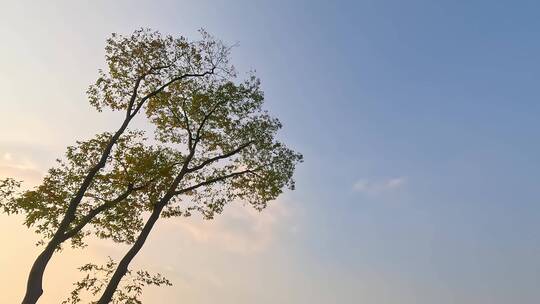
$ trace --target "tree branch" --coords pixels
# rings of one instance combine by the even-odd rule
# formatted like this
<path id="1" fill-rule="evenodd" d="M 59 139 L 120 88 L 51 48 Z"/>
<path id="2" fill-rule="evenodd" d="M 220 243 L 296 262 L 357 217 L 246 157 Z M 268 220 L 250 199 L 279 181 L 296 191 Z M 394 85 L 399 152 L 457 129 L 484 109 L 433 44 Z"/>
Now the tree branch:
<path id="1" fill-rule="evenodd" d="M 127 110 L 126 111 L 126 119 L 134 117 L 131 112 L 136 99 L 138 94 L 138 89 L 142 81 L 146 76 L 147 74 L 145 73 L 140 76 L 137 79 L 134 86 L 132 94 L 129 101 Z"/>
<path id="2" fill-rule="evenodd" d="M 192 191 L 203 186 L 209 185 L 218 182 L 231 178 L 232 178 L 246 174 L 256 174 L 255 170 L 246 170 L 240 171 L 217 177 L 208 179 L 205 181 L 200 183 L 174 192 L 174 195 L 179 195 L 187 192 Z"/>
<path id="3" fill-rule="evenodd" d="M 189 169 L 188 170 L 189 173 L 199 170 L 203 168 L 213 162 L 230 157 L 238 153 L 253 143 L 254 143 L 254 141 L 250 141 L 245 143 L 233 150 L 223 154 L 208 159 L 204 161 L 200 164 Z"/>
<path id="4" fill-rule="evenodd" d="M 168 65 L 163 65 L 159 66 L 151 67 L 147 73 L 148 74 L 156 74 L 155 72 L 160 70 L 168 68 L 172 66 L 171 64 L 166 64 Z"/>
<path id="5" fill-rule="evenodd" d="M 173 83 L 180 80 L 190 77 L 202 77 L 213 74 L 216 68 L 214 65 L 211 70 L 203 72 L 204 73 L 187 73 L 173 78 L 168 81 L 141 99 L 135 108 L 131 116 L 135 116 L 136 114 L 144 104 L 147 100 L 153 97 L 161 92 Z"/>
<path id="6" fill-rule="evenodd" d="M 63 237 L 63 241 L 67 240 L 75 235 L 79 232 L 91 221 L 100 213 L 114 206 L 120 202 L 126 199 L 131 193 L 142 189 L 146 187 L 152 181 L 150 181 L 140 186 L 134 186 L 130 184 L 127 189 L 113 200 L 107 200 L 90 194 L 85 196 L 89 197 L 104 201 L 102 205 L 94 208 L 87 213 L 75 227 L 64 233 Z"/>
<path id="7" fill-rule="evenodd" d="M 183 102 L 182 107 L 181 106 L 183 113 L 183 120 L 180 116 L 172 107 L 167 101 L 167 106 L 173 115 L 174 117 L 180 125 L 184 124 L 188 134 L 188 147 L 190 151 L 192 149 L 193 137 L 191 130 L 191 128 L 188 116 L 184 108 L 185 106 L 185 102 Z"/>
<path id="8" fill-rule="evenodd" d="M 215 106 L 206 114 L 205 115 L 199 127 L 196 132 L 195 139 L 195 146 L 200 140 L 200 134 L 204 127 L 207 121 L 213 113 L 217 110 L 219 106 L 223 104 L 225 102 L 217 102 Z"/>
<path id="9" fill-rule="evenodd" d="M 184 101 L 181 107 L 184 115 L 184 118 L 189 139 L 188 140 L 188 145 L 190 150 L 192 149 L 193 141 L 193 135 L 191 131 L 191 128 L 189 120 L 187 113 L 185 109 L 185 103 Z"/>

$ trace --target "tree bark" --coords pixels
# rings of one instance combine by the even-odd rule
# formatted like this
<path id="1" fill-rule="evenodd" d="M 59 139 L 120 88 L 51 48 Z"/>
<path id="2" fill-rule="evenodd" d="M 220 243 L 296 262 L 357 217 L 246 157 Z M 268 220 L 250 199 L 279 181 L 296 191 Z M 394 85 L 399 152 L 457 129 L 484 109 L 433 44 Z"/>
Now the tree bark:
<path id="1" fill-rule="evenodd" d="M 163 198 L 159 204 L 155 206 L 149 218 L 134 244 L 119 263 L 104 292 L 96 304 L 106 304 L 110 303 L 115 292 L 121 280 L 128 270 L 129 265 L 134 258 L 143 246 L 146 240 L 158 219 L 159 219 L 161 212 L 169 199 Z"/>
<path id="2" fill-rule="evenodd" d="M 142 248 L 146 240 L 158 219 L 163 209 L 175 194 L 175 190 L 187 172 L 188 171 L 188 167 L 195 152 L 195 146 L 189 148 L 190 152 L 183 164 L 182 168 L 165 195 L 156 203 L 150 216 L 133 245 L 119 263 L 105 290 L 100 298 L 95 304 L 106 304 L 110 303 L 117 288 L 121 280 L 128 270 L 129 265 L 134 258 Z"/>
<path id="3" fill-rule="evenodd" d="M 33 264 L 28 279 L 26 293 L 24 298 L 22 304 L 36 303 L 39 298 L 43 294 L 42 285 L 43 274 L 48 263 L 54 253 L 55 249 L 58 245 L 57 242 L 53 242 L 51 241 L 37 258 Z"/>

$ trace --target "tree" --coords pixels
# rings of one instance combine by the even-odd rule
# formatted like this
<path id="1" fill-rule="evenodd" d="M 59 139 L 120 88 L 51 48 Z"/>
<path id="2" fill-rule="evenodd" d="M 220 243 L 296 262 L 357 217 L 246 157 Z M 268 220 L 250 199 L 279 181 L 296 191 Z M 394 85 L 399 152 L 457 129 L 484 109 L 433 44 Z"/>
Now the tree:
<path id="1" fill-rule="evenodd" d="M 97 303 L 109 303 L 114 297 L 131 261 L 142 248 L 154 225 L 160 217 L 187 216 L 199 211 L 207 220 L 222 212 L 225 205 L 234 200 L 244 201 L 259 210 L 264 209 L 268 202 L 278 197 L 285 188 L 294 188 L 293 173 L 296 165 L 303 157 L 286 146 L 275 137 L 282 124 L 263 109 L 264 96 L 258 79 L 252 75 L 243 81 L 236 81 L 236 74 L 228 62 L 229 49 L 202 31 L 203 39 L 190 44 L 183 38 L 162 37 L 159 33 L 142 29 L 128 37 L 113 35 L 106 47 L 108 68 L 88 91 L 91 104 L 100 111 L 106 108 L 125 113 L 121 127 L 114 133 L 104 133 L 67 149 L 66 159 L 50 171 L 39 187 L 18 193 L 14 190 L 18 184 L 15 180 L 5 180 L 0 186 L 4 212 L 25 214 L 27 225 L 34 226 L 47 242 L 45 249 L 33 265 L 28 282 L 27 292 L 23 303 L 35 303 L 41 294 L 41 283 L 44 270 L 52 254 L 68 239 L 73 246 L 84 246 L 83 238 L 91 233 L 120 242 L 132 244 L 131 248 L 117 265 Z M 128 129 L 129 122 L 140 112 L 144 112 L 155 129 L 153 143 L 149 145 L 142 132 Z M 145 211 L 150 213 L 146 223 L 141 219 Z"/>
<path id="2" fill-rule="evenodd" d="M 141 29 L 126 37 L 114 34 L 107 40 L 106 53 L 107 71 L 100 71 L 97 81 L 87 91 L 91 105 L 100 112 L 104 106 L 124 114 L 119 128 L 111 133 L 104 133 L 67 149 L 65 160 L 60 160 L 57 166 L 51 169 L 40 185 L 30 190 L 18 191 L 19 182 L 9 178 L 0 183 L 0 205 L 5 213 L 24 213 L 26 225 L 35 227 L 37 232 L 42 234 L 45 247 L 33 264 L 29 274 L 23 304 L 36 303 L 42 293 L 42 280 L 47 265 L 55 251 L 59 250 L 65 241 L 70 240 L 73 246 L 84 246 L 83 237 L 93 232 L 99 236 L 127 243 L 133 242 L 135 234 L 142 226 L 141 212 L 154 208 L 148 203 L 156 200 L 169 185 L 168 177 L 180 159 L 176 159 L 174 151 L 167 147 L 150 146 L 145 143 L 141 132 L 128 130 L 128 126 L 141 111 L 149 109 L 148 103 L 171 94 L 173 86 L 175 94 L 186 94 L 182 89 L 185 82 L 187 87 L 212 82 L 214 78 L 225 79 L 233 77 L 232 68 L 228 62 L 229 49 L 202 30 L 202 40 L 191 42 L 182 37 L 165 36 L 147 29 Z"/>
<path id="3" fill-rule="evenodd" d="M 127 273 L 129 264 L 141 249 L 159 217 L 189 216 L 194 212 L 200 212 L 205 218 L 210 219 L 222 212 L 225 205 L 231 201 L 238 200 L 245 202 L 258 210 L 264 209 L 269 201 L 276 199 L 285 188 L 294 189 L 294 182 L 292 178 L 296 164 L 302 160 L 302 156 L 287 147 L 275 137 L 277 132 L 282 126 L 279 120 L 269 115 L 263 108 L 264 97 L 260 87 L 260 82 L 254 75 L 243 82 L 237 84 L 229 79 L 216 78 L 206 82 L 187 82 L 171 86 L 169 91 L 159 94 L 148 103 L 146 114 L 155 127 L 156 141 L 173 148 L 182 163 L 173 168 L 173 178 L 164 194 L 156 201 L 150 202 L 153 207 L 149 217 L 132 246 L 118 264 L 115 271 L 97 303 L 105 304 L 111 301 L 123 276 Z"/>

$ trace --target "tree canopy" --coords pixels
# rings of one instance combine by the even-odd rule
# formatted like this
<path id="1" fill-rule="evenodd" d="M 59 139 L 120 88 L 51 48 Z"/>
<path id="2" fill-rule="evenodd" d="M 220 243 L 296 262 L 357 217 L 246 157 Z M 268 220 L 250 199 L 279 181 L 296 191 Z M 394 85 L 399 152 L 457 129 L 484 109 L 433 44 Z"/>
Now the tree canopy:
<path id="1" fill-rule="evenodd" d="M 89 140 L 81 141 L 67 148 L 64 158 L 57 160 L 57 165 L 50 169 L 40 185 L 28 190 L 18 191 L 19 181 L 7 179 L 0 182 L 1 208 L 8 213 L 22 213 L 25 217 L 25 224 L 41 234 L 45 249 L 35 262 L 31 271 L 24 303 L 35 303 L 41 294 L 41 281 L 45 267 L 53 253 L 68 239 L 73 247 L 85 247 L 84 237 L 91 235 L 133 245 L 125 257 L 118 263 L 98 303 L 110 303 L 130 262 L 139 251 L 159 217 L 189 216 L 196 212 L 209 219 L 222 212 L 226 204 L 235 200 L 242 201 L 259 210 L 263 209 L 287 188 L 294 189 L 293 173 L 296 165 L 303 157 L 278 140 L 277 133 L 283 125 L 264 108 L 264 97 L 259 79 L 253 74 L 240 81 L 229 59 L 230 48 L 201 30 L 202 40 L 190 42 L 184 37 L 175 38 L 146 29 L 141 29 L 128 36 L 113 34 L 105 47 L 107 70 L 99 70 L 99 77 L 88 90 L 90 104 L 99 111 L 108 110 L 124 112 L 122 123 L 116 132 L 99 134 Z M 130 121 L 143 112 L 153 129 L 153 136 L 148 136 L 142 131 L 129 127 Z M 146 212 L 150 215 L 146 223 L 143 216 Z"/>

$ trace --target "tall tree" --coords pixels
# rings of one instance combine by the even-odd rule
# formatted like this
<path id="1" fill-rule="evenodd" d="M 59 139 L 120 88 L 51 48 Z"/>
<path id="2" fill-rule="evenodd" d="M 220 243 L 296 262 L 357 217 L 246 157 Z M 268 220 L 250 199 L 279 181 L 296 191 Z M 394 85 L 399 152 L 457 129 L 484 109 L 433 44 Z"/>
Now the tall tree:
<path id="1" fill-rule="evenodd" d="M 199 211 L 205 218 L 210 219 L 221 212 L 226 204 L 235 200 L 243 201 L 259 210 L 264 209 L 269 201 L 276 199 L 285 188 L 294 189 L 293 174 L 296 164 L 302 160 L 302 156 L 287 147 L 275 137 L 281 126 L 279 120 L 269 115 L 263 108 L 264 97 L 260 87 L 260 81 L 253 75 L 243 82 L 236 83 L 227 79 L 216 79 L 206 82 L 187 82 L 172 86 L 168 92 L 161 94 L 149 102 L 146 113 L 156 127 L 156 139 L 165 145 L 172 147 L 181 157 L 181 164 L 172 170 L 174 176 L 163 196 L 151 203 L 153 207 L 149 217 L 133 245 L 121 259 L 97 303 L 105 304 L 111 301 L 130 263 L 141 249 L 159 217 L 186 216 Z"/>
<path id="2" fill-rule="evenodd" d="M 136 30 L 131 36 L 112 35 L 107 41 L 106 56 L 107 70 L 99 72 L 98 80 L 88 89 L 89 102 L 99 111 L 106 107 L 124 114 L 119 128 L 114 132 L 101 134 L 90 140 L 68 148 L 65 161 L 60 161 L 58 166 L 50 170 L 41 185 L 27 191 L 17 192 L 18 182 L 8 178 L 0 183 L 1 209 L 8 213 L 24 213 L 27 226 L 34 226 L 43 236 L 44 249 L 35 260 L 29 274 L 23 304 L 35 304 L 43 292 L 42 288 L 43 274 L 53 254 L 68 239 L 75 246 L 83 245 L 82 238 L 92 232 L 84 228 L 90 223 L 99 237 L 109 237 L 116 241 L 133 242 L 135 233 L 143 224 L 139 214 L 149 206 L 143 202 L 150 202 L 161 196 L 161 186 L 168 186 L 168 173 L 180 161 L 168 147 L 154 147 L 144 144 L 140 132 L 127 130 L 130 123 L 142 111 L 150 109 L 149 102 L 172 94 L 183 95 L 184 83 L 203 85 L 216 79 L 226 79 L 234 76 L 228 61 L 228 48 L 202 31 L 202 40 L 191 42 L 182 37 L 163 36 L 157 32 L 146 29 Z"/>

